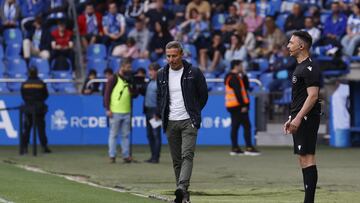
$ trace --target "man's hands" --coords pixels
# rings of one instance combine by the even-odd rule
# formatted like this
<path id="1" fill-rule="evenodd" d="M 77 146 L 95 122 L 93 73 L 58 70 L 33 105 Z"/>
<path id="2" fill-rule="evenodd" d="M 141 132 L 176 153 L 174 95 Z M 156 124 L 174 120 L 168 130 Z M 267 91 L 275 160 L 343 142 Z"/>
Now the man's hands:
<path id="1" fill-rule="evenodd" d="M 300 126 L 302 119 L 298 117 L 295 117 L 295 119 L 291 120 L 291 117 L 289 117 L 289 120 L 285 122 L 284 127 L 283 125 L 283 130 L 286 135 L 289 134 L 293 134 L 297 132 L 299 126 Z"/>

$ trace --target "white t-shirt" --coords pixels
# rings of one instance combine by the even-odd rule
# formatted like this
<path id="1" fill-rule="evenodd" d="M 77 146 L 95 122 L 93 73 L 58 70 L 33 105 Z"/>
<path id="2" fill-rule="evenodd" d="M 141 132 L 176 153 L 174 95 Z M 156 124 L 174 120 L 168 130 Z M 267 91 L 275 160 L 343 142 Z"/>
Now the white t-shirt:
<path id="1" fill-rule="evenodd" d="M 169 68 L 169 83 L 170 101 L 170 105 L 169 120 L 177 121 L 180 120 L 184 120 L 190 118 L 190 117 L 186 110 L 182 93 L 181 82 L 181 77 L 183 73 L 184 68 L 179 69 L 181 70 L 176 70 L 176 71 Z"/>

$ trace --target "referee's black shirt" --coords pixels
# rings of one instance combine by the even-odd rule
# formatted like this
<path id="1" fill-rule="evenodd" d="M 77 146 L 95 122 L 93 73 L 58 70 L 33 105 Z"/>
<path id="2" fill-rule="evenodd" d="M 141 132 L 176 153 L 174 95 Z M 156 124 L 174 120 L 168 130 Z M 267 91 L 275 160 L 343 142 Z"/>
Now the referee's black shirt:
<path id="1" fill-rule="evenodd" d="M 297 65 L 292 77 L 292 100 L 290 112 L 293 119 L 301 109 L 308 95 L 307 92 L 307 88 L 313 86 L 320 87 L 321 74 L 319 67 L 310 59 L 312 58 L 308 58 Z M 307 115 L 320 115 L 321 108 L 319 102 L 317 102 Z"/>

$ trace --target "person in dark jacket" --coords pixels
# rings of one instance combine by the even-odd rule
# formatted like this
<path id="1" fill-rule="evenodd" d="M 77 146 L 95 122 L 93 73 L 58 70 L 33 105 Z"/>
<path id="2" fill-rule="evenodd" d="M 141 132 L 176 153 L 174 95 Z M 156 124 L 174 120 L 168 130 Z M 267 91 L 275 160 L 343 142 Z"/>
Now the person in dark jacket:
<path id="1" fill-rule="evenodd" d="M 248 93 L 249 86 L 249 82 L 248 78 L 244 72 L 242 65 L 242 61 L 238 60 L 232 60 L 231 63 L 231 69 L 229 73 L 225 76 L 225 87 L 226 91 L 225 96 L 225 105 L 228 111 L 231 115 L 231 135 L 232 149 L 229 155 L 242 155 L 242 154 L 255 156 L 260 154 L 259 151 L 254 148 L 251 142 L 251 126 L 248 112 L 249 112 L 250 99 Z M 238 144 L 238 131 L 241 124 L 244 128 L 244 137 L 246 146 L 245 153 L 241 150 Z"/>
<path id="2" fill-rule="evenodd" d="M 97 74 L 96 70 L 92 69 L 90 69 L 87 77 L 84 82 L 82 89 L 82 94 L 89 95 L 93 94 L 91 93 L 99 92 L 99 89 L 100 83 L 93 83 L 88 86 L 87 85 L 87 84 L 90 80 L 95 79 L 97 78 Z"/>
<path id="3" fill-rule="evenodd" d="M 31 129 L 31 128 L 36 126 L 38 131 L 40 141 L 42 148 L 43 153 L 51 153 L 51 151 L 48 147 L 48 143 L 45 130 L 46 125 L 45 124 L 45 116 L 47 112 L 47 106 L 45 102 L 48 97 L 48 91 L 45 83 L 38 77 L 38 73 L 36 68 L 30 68 L 28 72 L 29 76 L 27 80 L 21 86 L 21 96 L 24 101 L 25 105 L 24 104 L 25 119 L 23 139 L 21 148 L 22 148 L 24 153 L 27 153 L 27 151 Z M 35 113 L 35 122 L 33 119 L 33 113 Z"/>
<path id="4" fill-rule="evenodd" d="M 200 69 L 192 67 L 192 65 L 182 59 L 183 53 L 182 45 L 176 41 L 171 41 L 165 46 L 165 51 L 168 64 L 163 68 L 158 71 L 157 85 L 158 89 L 158 94 L 157 98 L 158 106 L 163 124 L 163 128 L 167 136 L 175 174 L 177 188 L 175 192 L 176 198 L 173 202 L 180 203 L 190 201 L 190 196 L 188 191 L 193 165 L 193 160 L 196 142 L 197 133 L 201 123 L 201 110 L 205 107 L 208 97 L 207 85 L 204 77 Z"/>

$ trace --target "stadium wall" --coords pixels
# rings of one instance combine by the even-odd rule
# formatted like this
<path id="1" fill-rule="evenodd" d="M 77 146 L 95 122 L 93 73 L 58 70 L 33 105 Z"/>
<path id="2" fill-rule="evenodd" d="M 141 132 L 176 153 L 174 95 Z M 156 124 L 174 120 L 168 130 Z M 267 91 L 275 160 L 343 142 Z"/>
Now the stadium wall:
<path id="1" fill-rule="evenodd" d="M 107 120 L 103 106 L 102 97 L 98 95 L 85 96 L 81 95 L 51 95 L 47 102 L 49 109 L 46 118 L 46 130 L 50 145 L 103 145 L 107 144 L 108 138 L 108 131 Z M 199 131 L 198 144 L 203 145 L 230 145 L 230 128 L 231 122 L 230 115 L 226 110 L 224 106 L 224 95 L 210 95 L 208 102 L 202 114 L 203 118 L 202 127 Z M 0 111 L 0 145 L 17 145 L 19 142 L 18 138 L 19 126 L 19 112 L 12 110 L 7 111 Z M 133 126 L 132 139 L 134 144 L 147 144 L 145 125 L 145 117 L 142 112 L 143 102 L 143 97 L 135 98 L 133 104 L 134 108 L 132 122 Z M 2 95 L 0 98 L 0 109 L 13 107 L 21 105 L 22 101 L 20 95 Z M 255 99 L 251 96 L 250 118 L 253 127 L 255 125 Z M 239 133 L 239 141 L 242 146 L 244 142 L 241 129 Z M 254 144 L 255 128 L 252 128 L 252 139 Z M 167 140 L 163 134 L 163 143 L 166 144 Z"/>

